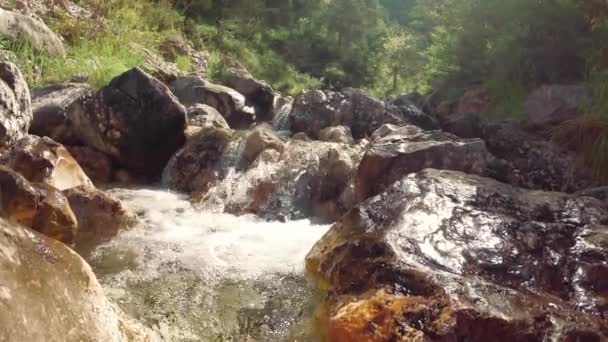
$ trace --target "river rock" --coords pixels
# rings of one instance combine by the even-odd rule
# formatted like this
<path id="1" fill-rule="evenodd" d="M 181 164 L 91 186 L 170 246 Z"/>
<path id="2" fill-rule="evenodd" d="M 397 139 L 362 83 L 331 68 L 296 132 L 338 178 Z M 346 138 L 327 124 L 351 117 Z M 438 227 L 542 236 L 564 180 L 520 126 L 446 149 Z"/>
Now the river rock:
<path id="1" fill-rule="evenodd" d="M 185 140 L 185 131 L 187 124 L 187 113 L 184 107 L 163 83 L 138 69 L 134 68 L 117 77 L 92 97 L 80 102 L 70 110 L 69 115 L 73 125 L 77 128 L 81 139 L 89 146 L 108 154 L 132 172 L 153 179 L 159 176 L 170 157 L 182 146 Z"/>
<path id="2" fill-rule="evenodd" d="M 48 185 L 40 183 L 30 183 L 22 176 L 8 168 L 0 165 L 0 216 L 11 222 L 25 225 L 47 236 L 69 244 L 73 242 L 78 229 L 76 219 L 65 196 L 58 190 Z"/>
<path id="3" fill-rule="evenodd" d="M 207 127 L 200 130 L 181 151 L 174 156 L 165 171 L 162 183 L 172 189 L 191 194 L 194 201 L 204 208 L 236 214 L 252 213 L 271 220 L 298 219 L 312 216 L 329 221 L 334 220 L 354 204 L 354 175 L 365 145 L 352 145 L 314 141 L 284 140 L 265 127 L 258 127 L 249 133 Z"/>
<path id="4" fill-rule="evenodd" d="M 131 228 L 137 221 L 135 214 L 128 209 L 120 200 L 103 191 L 89 187 L 78 187 L 64 191 L 63 193 L 67 199 L 78 221 L 78 234 L 75 243 L 75 248 L 81 255 L 85 255 L 97 244 L 107 241 L 118 234 L 121 231 Z"/>
<path id="5" fill-rule="evenodd" d="M 254 108 L 246 106 L 246 101 L 244 96 L 233 89 L 220 85 L 214 84 L 199 76 L 195 75 L 187 75 L 179 78 L 171 84 L 171 89 L 183 104 L 187 106 L 192 106 L 198 104 L 204 104 L 214 108 L 226 119 L 231 128 L 237 129 L 250 127 L 254 122 L 256 118 Z"/>
<path id="6" fill-rule="evenodd" d="M 231 65 L 227 71 L 228 74 L 226 80 L 224 81 L 225 85 L 235 90 L 244 96 L 248 105 L 255 108 L 257 119 L 264 121 L 271 121 L 274 116 L 274 100 L 277 95 L 270 85 L 263 81 L 255 79 L 243 65 L 235 61 L 231 61 Z"/>
<path id="7" fill-rule="evenodd" d="M 0 158 L 0 163 L 18 172 L 31 182 L 44 183 L 61 190 L 79 186 L 87 186 L 92 188 L 93 184 L 78 163 L 64 146 L 47 137 L 40 138 L 40 137 L 29 135 L 18 141 L 4 154 Z"/>
<path id="8" fill-rule="evenodd" d="M 583 85 L 545 85 L 532 92 L 528 98 L 526 105 L 528 120 L 532 125 L 539 126 L 544 126 L 558 124 L 577 117 L 581 113 L 579 109 L 584 104 L 589 101 L 590 97 L 589 91 Z"/>
<path id="9" fill-rule="evenodd" d="M 552 191 L 573 192 L 596 186 L 596 182 L 590 176 L 590 172 L 580 163 L 578 158 L 575 154 L 556 145 L 542 136 L 525 130 L 518 123 L 508 122 L 501 122 L 497 123 L 488 123 L 483 126 L 482 135 L 488 149 L 493 155 L 507 162 L 504 175 L 494 175 L 499 180 L 518 186 L 526 188 Z"/>
<path id="10" fill-rule="evenodd" d="M 65 50 L 61 38 L 56 34 L 43 22 L 25 15 L 0 8 L 0 33 L 13 39 L 23 39 L 29 42 L 35 48 L 56 56 L 65 56 Z"/>
<path id="11" fill-rule="evenodd" d="M 189 125 L 193 126 L 204 127 L 210 126 L 214 127 L 219 128 L 229 129 L 229 125 L 224 118 L 215 108 L 202 104 L 198 104 L 188 107 L 188 111 Z"/>
<path id="12" fill-rule="evenodd" d="M 273 150 L 279 153 L 282 153 L 285 147 L 283 142 L 269 129 L 262 127 L 258 127 L 249 133 L 248 134 L 244 141 L 244 145 L 240 161 L 241 167 L 246 168 L 254 161 L 256 160 L 261 153 L 267 150 Z"/>
<path id="13" fill-rule="evenodd" d="M 345 126 L 338 126 L 336 127 L 331 127 L 325 128 L 319 132 L 319 139 L 320 141 L 341 143 L 346 144 L 354 144 L 355 142 L 351 132 L 350 128 Z"/>
<path id="14" fill-rule="evenodd" d="M 15 64 L 8 62 L 0 62 L 0 150 L 7 147 L 23 136 L 27 134 L 29 128 L 32 120 L 31 102 L 29 89 L 19 69 Z M 0 23 L 1 21 L 1 12 L 0 13 Z"/>
<path id="15" fill-rule="evenodd" d="M 78 106 L 79 103 L 92 96 L 93 92 L 92 88 L 88 85 L 80 83 L 61 83 L 32 89 L 32 104 L 33 120 L 29 132 L 34 135 L 51 137 L 50 138 L 63 144 L 70 145 L 77 145 L 82 143 L 77 128 L 73 126 L 69 116 L 73 106 Z"/>
<path id="16" fill-rule="evenodd" d="M 369 199 L 343 216 L 313 248 L 307 257 L 307 268 L 329 288 L 329 334 L 332 341 L 429 341 L 542 341 L 548 339 L 563 341 L 589 340 L 600 341 L 608 339 L 608 324 L 606 320 L 606 264 L 608 208 L 596 199 L 554 193 L 523 190 L 485 178 L 453 171 L 428 169 L 398 180 L 379 195 Z"/>
<path id="17" fill-rule="evenodd" d="M 477 174 L 485 174 L 488 164 L 493 158 L 487 150 L 483 141 L 479 139 L 473 139 L 463 140 L 442 131 L 425 131 L 415 126 L 406 126 L 398 127 L 391 125 L 385 125 L 377 130 L 373 135 L 373 140 L 358 168 L 356 178 L 356 185 L 357 197 L 360 201 L 382 192 L 385 188 L 405 175 L 416 172 L 426 168 L 433 168 L 454 170 Z"/>
<path id="18" fill-rule="evenodd" d="M 141 327 L 129 322 L 119 310 L 108 302 L 101 287 L 91 269 L 78 255 L 61 243 L 4 220 L 0 219 L 0 327 L 0 341 L 35 341 L 58 342 L 102 341 L 115 342 L 127 341 L 140 342 L 149 341 L 146 331 Z"/>
<path id="19" fill-rule="evenodd" d="M 97 185 L 109 184 L 113 179 L 114 173 L 114 169 L 112 161 L 109 156 L 90 147 L 84 146 L 66 146 L 69 152 L 81 167 L 86 175 L 90 178 L 93 183 Z"/>
<path id="20" fill-rule="evenodd" d="M 389 123 L 397 125 L 414 124 L 419 124 L 428 129 L 433 129 L 437 128 L 436 122 L 432 119 L 425 120 L 426 115 L 416 108 L 416 110 L 409 107 L 397 107 L 388 105 L 381 101 L 368 96 L 360 91 L 352 89 L 348 89 L 341 93 L 332 91 L 308 90 L 296 96 L 290 115 L 290 127 L 295 132 L 304 132 L 310 137 L 318 138 L 320 131 L 325 128 L 335 126 L 346 126 L 350 128 L 354 137 L 359 139 L 371 134 L 378 128 L 384 124 Z"/>

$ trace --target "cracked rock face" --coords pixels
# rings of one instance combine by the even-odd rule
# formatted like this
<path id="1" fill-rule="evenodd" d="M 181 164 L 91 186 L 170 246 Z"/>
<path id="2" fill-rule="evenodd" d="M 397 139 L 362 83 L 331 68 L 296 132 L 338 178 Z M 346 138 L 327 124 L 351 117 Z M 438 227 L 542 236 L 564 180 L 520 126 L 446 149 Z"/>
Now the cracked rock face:
<path id="1" fill-rule="evenodd" d="M 453 171 L 427 169 L 399 180 L 377 196 L 371 198 L 349 212 L 314 246 L 307 258 L 307 269 L 329 287 L 328 307 L 329 333 L 333 341 L 546 341 L 603 341 L 608 339 L 608 288 L 607 284 L 608 210 L 605 204 L 593 198 L 519 189 L 493 180 Z"/>
<path id="2" fill-rule="evenodd" d="M 140 70 L 135 68 L 119 76 L 96 94 L 83 99 L 69 113 L 73 126 L 77 128 L 81 139 L 88 145 L 111 156 L 129 170 L 137 174 L 153 178 L 158 177 L 169 159 L 184 143 L 187 120 L 186 109 L 163 83 Z"/>
<path id="3" fill-rule="evenodd" d="M 438 128 L 436 121 L 414 106 L 393 106 L 371 97 L 357 90 L 348 89 L 342 92 L 314 90 L 307 90 L 301 93 L 295 98 L 291 112 L 289 116 L 291 128 L 294 132 L 303 132 L 311 137 L 318 138 L 321 131 L 325 128 L 336 126 L 344 126 L 349 127 L 355 139 L 360 139 L 370 135 L 377 129 L 385 124 L 405 125 L 409 124 L 418 126 L 424 129 L 434 129 Z"/>
<path id="4" fill-rule="evenodd" d="M 29 128 L 32 120 L 31 102 L 29 89 L 19 69 L 15 64 L 8 62 L 0 62 L 0 150 L 6 148 L 20 138 L 27 134 Z"/>
<path id="5" fill-rule="evenodd" d="M 493 157 L 486 149 L 485 143 L 479 139 L 461 139 L 448 133 L 440 131 L 425 131 L 415 126 L 404 126 L 384 125 L 372 134 L 372 141 L 364 156 L 358 169 L 355 182 L 358 200 L 362 201 L 369 197 L 380 193 L 387 187 L 407 174 L 414 173 L 426 168 L 432 168 L 454 170 L 477 174 L 483 174 Z"/>

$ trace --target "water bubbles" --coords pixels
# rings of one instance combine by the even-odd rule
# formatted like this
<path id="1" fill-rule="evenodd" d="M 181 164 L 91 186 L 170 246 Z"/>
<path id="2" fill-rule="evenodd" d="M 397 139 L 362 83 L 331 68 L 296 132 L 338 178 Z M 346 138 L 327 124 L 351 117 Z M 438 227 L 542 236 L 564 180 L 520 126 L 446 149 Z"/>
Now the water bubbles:
<path id="1" fill-rule="evenodd" d="M 329 227 L 314 225 L 307 220 L 288 222 L 266 222 L 253 216 L 237 216 L 195 210 L 184 196 L 164 191 L 148 190 L 111 190 L 138 214 L 143 223 L 142 227 L 123 234 L 95 251 L 90 261 L 109 297 L 119 304 L 130 315 L 174 341 L 292 341 L 294 334 L 302 335 L 307 329 L 306 322 L 312 315 L 318 294 L 304 276 L 304 256 Z"/>

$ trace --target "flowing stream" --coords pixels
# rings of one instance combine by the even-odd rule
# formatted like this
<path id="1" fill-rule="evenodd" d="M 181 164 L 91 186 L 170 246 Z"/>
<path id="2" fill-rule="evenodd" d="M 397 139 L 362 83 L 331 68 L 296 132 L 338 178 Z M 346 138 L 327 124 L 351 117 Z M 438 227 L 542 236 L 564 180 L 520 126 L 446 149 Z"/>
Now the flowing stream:
<path id="1" fill-rule="evenodd" d="M 137 213 L 143 224 L 139 227 L 120 235 L 112 241 L 97 248 L 90 257 L 89 261 L 110 298 L 121 306 L 128 314 L 154 330 L 165 340 L 176 341 L 315 341 L 312 326 L 314 310 L 321 298 L 304 274 L 304 258 L 311 247 L 328 230 L 329 226 L 313 224 L 306 220 L 286 222 L 266 222 L 252 216 L 235 216 L 194 209 L 185 197 L 162 190 L 136 190 L 116 189 L 111 191 Z"/>

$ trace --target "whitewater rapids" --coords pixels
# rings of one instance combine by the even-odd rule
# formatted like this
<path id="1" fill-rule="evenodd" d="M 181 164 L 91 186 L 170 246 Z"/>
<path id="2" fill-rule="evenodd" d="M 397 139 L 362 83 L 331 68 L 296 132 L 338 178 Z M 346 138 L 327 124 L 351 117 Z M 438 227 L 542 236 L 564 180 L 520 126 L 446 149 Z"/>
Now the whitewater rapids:
<path id="1" fill-rule="evenodd" d="M 314 309 L 320 296 L 304 275 L 304 260 L 307 253 L 330 227 L 326 225 L 315 225 L 307 220 L 287 222 L 266 222 L 253 216 L 237 216 L 194 209 L 184 196 L 161 190 L 136 190 L 116 189 L 110 191 L 136 212 L 142 223 L 139 227 L 123 234 L 96 249 L 89 260 L 109 297 L 123 308 L 128 314 L 157 332 L 164 341 L 314 341 L 310 327 Z"/>

